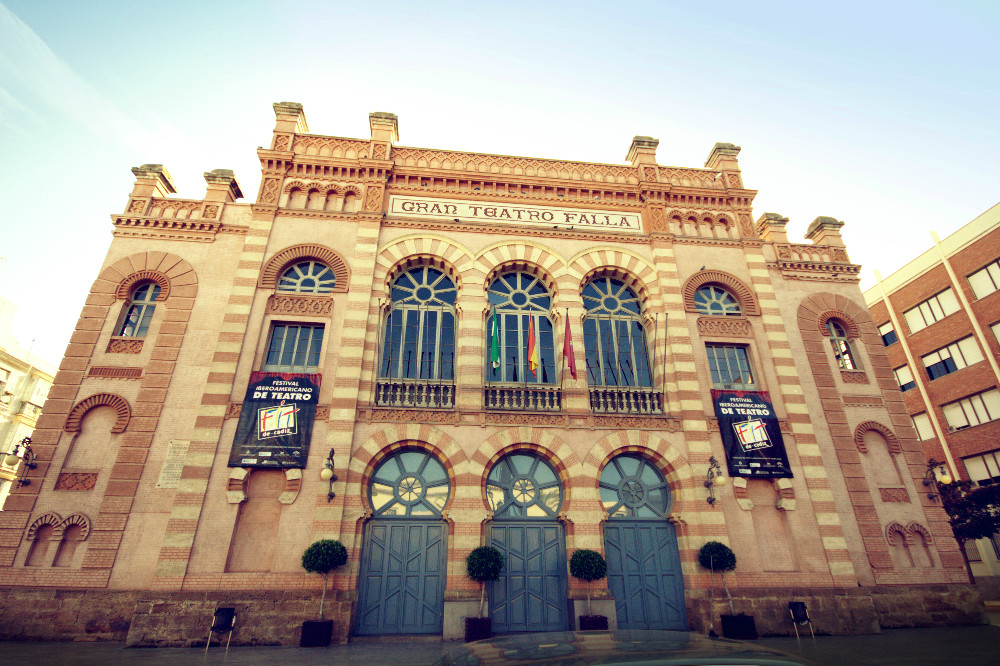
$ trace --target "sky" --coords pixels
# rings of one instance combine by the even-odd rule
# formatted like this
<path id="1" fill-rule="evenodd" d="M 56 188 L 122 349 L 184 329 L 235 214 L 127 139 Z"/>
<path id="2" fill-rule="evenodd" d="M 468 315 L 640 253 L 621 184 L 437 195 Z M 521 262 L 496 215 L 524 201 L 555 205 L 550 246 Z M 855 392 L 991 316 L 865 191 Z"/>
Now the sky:
<path id="1" fill-rule="evenodd" d="M 1000 3 L 994 1 L 839 2 L 504 2 L 280 2 L 269 0 L 150 3 L 110 0 L 0 0 L 0 293 L 18 304 L 14 331 L 21 346 L 58 364 L 111 241 L 111 215 L 123 212 L 134 181 L 130 168 L 160 162 L 170 171 L 182 199 L 204 196 L 204 171 L 232 168 L 248 200 L 255 197 L 261 175 L 255 147 L 270 143 L 274 101 L 302 102 L 312 134 L 368 138 L 368 113 L 385 110 L 399 115 L 400 145 L 622 164 L 634 134 L 659 138 L 659 164 L 701 168 L 716 141 L 738 144 L 744 184 L 758 191 L 753 217 L 772 211 L 789 217 L 791 242 L 801 242 L 810 221 L 824 214 L 847 222 L 843 232 L 852 261 L 862 264 L 862 288 L 873 285 L 872 270 L 889 274 L 931 246 L 930 230 L 946 236 L 1000 201 L 1000 39 Z"/>

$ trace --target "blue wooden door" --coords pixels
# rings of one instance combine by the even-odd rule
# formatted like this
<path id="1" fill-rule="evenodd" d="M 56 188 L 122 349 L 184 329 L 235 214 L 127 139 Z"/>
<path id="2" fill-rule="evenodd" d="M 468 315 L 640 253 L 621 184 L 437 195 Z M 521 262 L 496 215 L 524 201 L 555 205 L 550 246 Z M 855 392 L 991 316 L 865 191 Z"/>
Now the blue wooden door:
<path id="1" fill-rule="evenodd" d="M 568 630 L 567 594 L 567 564 L 565 546 L 561 523 L 545 521 L 495 521 L 489 528 L 488 543 L 504 552 L 505 564 L 500 580 L 488 585 L 489 605 L 492 628 L 495 633 L 539 631 Z"/>
<path id="2" fill-rule="evenodd" d="M 447 547 L 445 523 L 438 521 L 375 519 L 366 525 L 362 549 L 358 607 L 355 633 L 362 635 L 401 634 L 433 634 L 442 632 Z"/>
<path id="3" fill-rule="evenodd" d="M 618 626 L 622 629 L 660 629 L 687 630 L 687 626 L 680 561 L 674 526 L 663 520 L 611 520 L 604 524 L 604 539 L 608 570 L 608 585 L 615 602 Z"/>

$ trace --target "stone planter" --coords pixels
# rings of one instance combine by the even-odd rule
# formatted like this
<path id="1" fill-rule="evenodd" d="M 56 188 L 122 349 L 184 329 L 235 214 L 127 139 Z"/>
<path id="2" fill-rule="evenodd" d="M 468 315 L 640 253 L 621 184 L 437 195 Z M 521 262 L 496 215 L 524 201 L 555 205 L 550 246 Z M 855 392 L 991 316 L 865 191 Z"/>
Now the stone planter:
<path id="1" fill-rule="evenodd" d="M 601 615 L 581 615 L 579 618 L 579 630 L 608 630 L 608 617 Z"/>
<path id="2" fill-rule="evenodd" d="M 743 613 L 736 615 L 721 615 L 721 623 L 723 636 L 727 638 L 745 640 L 753 640 L 759 638 L 755 625 L 754 617 Z"/>
<path id="3" fill-rule="evenodd" d="M 300 647 L 326 647 L 330 645 L 331 641 L 333 625 L 333 620 L 324 620 L 320 621 L 303 621 L 300 642 Z"/>
<path id="4" fill-rule="evenodd" d="M 482 618 L 478 617 L 466 617 L 465 622 L 465 642 L 475 641 L 485 639 L 492 637 L 492 629 L 491 618 L 487 617 Z"/>

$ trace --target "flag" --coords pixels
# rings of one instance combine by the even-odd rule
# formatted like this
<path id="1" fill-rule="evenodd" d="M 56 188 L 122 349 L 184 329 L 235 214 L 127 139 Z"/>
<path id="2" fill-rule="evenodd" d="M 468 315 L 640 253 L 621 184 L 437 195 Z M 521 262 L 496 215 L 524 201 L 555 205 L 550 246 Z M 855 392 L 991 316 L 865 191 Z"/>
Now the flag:
<path id="1" fill-rule="evenodd" d="M 527 351 L 529 369 L 532 375 L 537 378 L 537 370 L 539 366 L 539 354 L 535 339 L 534 320 L 534 316 L 529 315 L 529 325 Z"/>
<path id="2" fill-rule="evenodd" d="M 498 319 L 495 306 L 494 305 L 492 315 L 490 331 L 490 363 L 494 376 L 501 365 L 500 358 L 500 353 L 498 327 Z"/>
<path id="3" fill-rule="evenodd" d="M 564 345 L 563 354 L 568 363 L 571 374 L 574 379 L 577 379 L 577 373 L 569 319 L 567 309 L 566 316 L 566 321 L 564 337 Z"/>

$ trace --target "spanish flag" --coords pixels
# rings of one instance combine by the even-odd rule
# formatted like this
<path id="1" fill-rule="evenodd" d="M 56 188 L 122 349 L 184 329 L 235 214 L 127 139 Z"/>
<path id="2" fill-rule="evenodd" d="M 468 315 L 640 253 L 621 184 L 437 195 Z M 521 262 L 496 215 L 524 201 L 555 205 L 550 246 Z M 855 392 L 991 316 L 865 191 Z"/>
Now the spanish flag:
<path id="1" fill-rule="evenodd" d="M 527 349 L 529 369 L 532 375 L 537 378 L 537 370 L 539 366 L 539 354 L 535 338 L 534 321 L 534 316 L 529 314 L 529 325 Z"/>

